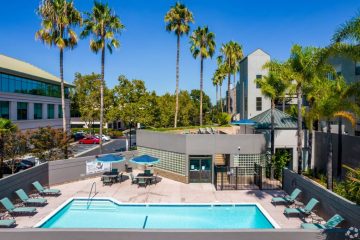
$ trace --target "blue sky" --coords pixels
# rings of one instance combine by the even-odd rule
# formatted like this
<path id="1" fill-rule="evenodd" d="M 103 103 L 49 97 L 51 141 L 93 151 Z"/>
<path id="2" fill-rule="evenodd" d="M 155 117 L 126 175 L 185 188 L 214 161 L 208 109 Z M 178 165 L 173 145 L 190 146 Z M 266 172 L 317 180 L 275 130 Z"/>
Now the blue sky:
<path id="1" fill-rule="evenodd" d="M 246 55 L 257 48 L 261 48 L 270 54 L 272 58 L 284 60 L 288 57 L 291 46 L 296 43 L 301 45 L 324 46 L 328 44 L 335 29 L 341 24 L 355 15 L 360 6 L 360 0 L 307 0 L 303 1 L 277 0 L 260 0 L 254 1 L 232 0 L 186 0 L 182 1 L 194 14 L 195 22 L 192 26 L 192 30 L 199 26 L 208 25 L 209 29 L 216 34 L 217 51 L 222 43 L 232 40 L 237 41 L 241 44 Z M 120 37 L 121 47 L 111 55 L 107 53 L 105 78 L 108 86 L 113 87 L 117 82 L 117 77 L 121 74 L 125 74 L 130 80 L 134 78 L 144 80 L 149 90 L 155 90 L 159 94 L 175 91 L 175 74 L 176 36 L 165 31 L 164 15 L 175 1 L 159 0 L 108 0 L 109 4 L 120 17 L 126 28 Z M 40 20 L 34 12 L 40 2 L 36 0 L 13 0 L 3 4 L 0 16 L 0 53 L 26 61 L 47 71 L 57 76 L 59 72 L 58 49 L 46 47 L 34 38 L 36 30 L 40 27 Z M 65 79 L 69 82 L 73 81 L 75 71 L 83 74 L 100 71 L 100 56 L 91 52 L 89 48 L 89 39 L 80 40 L 78 47 L 74 50 L 65 52 Z M 185 36 L 181 40 L 180 88 L 189 90 L 199 88 L 200 65 L 198 60 L 193 59 L 189 50 L 189 39 Z M 210 79 L 216 67 L 216 59 L 205 60 L 204 73 L 204 90 L 214 101 L 215 91 Z M 75 0 L 76 7 L 82 11 L 90 11 L 93 2 L 89 0 Z"/>

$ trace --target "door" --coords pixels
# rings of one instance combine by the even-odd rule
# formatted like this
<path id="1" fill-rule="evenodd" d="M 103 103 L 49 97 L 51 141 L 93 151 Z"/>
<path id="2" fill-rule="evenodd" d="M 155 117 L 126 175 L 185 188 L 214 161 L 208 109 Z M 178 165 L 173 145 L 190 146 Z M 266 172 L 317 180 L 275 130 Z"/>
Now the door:
<path id="1" fill-rule="evenodd" d="M 189 182 L 194 183 L 211 183 L 212 181 L 212 160 L 211 156 L 209 157 L 203 157 L 205 158 L 197 157 L 190 157 L 189 166 Z"/>

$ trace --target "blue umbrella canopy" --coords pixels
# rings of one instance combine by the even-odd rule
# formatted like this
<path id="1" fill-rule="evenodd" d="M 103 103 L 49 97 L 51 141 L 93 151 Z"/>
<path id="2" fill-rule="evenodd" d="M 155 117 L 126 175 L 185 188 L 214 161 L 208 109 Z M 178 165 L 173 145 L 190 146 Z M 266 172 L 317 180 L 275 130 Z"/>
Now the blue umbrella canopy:
<path id="1" fill-rule="evenodd" d="M 244 120 L 234 121 L 230 123 L 233 125 L 255 125 L 256 123 L 255 121 L 248 119 L 242 119 Z"/>
<path id="2" fill-rule="evenodd" d="M 120 155 L 109 154 L 105 155 L 96 157 L 96 159 L 98 162 L 109 163 L 115 163 L 120 162 L 124 160 L 124 157 Z"/>
<path id="3" fill-rule="evenodd" d="M 130 161 L 137 164 L 148 165 L 154 164 L 159 162 L 160 161 L 159 159 L 145 154 L 146 155 L 142 155 L 132 158 Z"/>

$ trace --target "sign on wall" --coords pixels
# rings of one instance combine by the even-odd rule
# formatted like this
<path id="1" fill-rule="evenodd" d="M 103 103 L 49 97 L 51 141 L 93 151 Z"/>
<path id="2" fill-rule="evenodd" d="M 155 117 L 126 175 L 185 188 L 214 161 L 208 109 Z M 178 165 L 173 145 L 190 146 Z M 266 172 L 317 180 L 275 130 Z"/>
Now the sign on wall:
<path id="1" fill-rule="evenodd" d="M 111 167 L 111 163 L 107 163 L 99 162 L 95 160 L 91 160 L 93 161 L 87 161 L 86 164 L 86 175 L 91 174 L 97 173 L 99 172 L 110 171 Z"/>

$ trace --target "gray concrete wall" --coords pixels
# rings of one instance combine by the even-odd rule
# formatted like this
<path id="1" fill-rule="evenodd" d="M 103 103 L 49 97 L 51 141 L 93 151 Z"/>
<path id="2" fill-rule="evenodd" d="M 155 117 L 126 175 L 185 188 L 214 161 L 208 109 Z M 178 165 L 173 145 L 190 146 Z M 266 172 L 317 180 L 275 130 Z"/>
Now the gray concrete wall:
<path id="1" fill-rule="evenodd" d="M 347 165 L 353 168 L 360 168 L 360 137 L 356 136 L 342 135 L 343 144 L 342 145 L 342 163 Z M 316 171 L 321 171 L 326 172 L 326 167 L 328 150 L 328 146 L 327 133 L 317 132 L 315 134 L 315 139 L 314 144 L 315 152 L 313 160 L 314 162 L 314 167 L 318 170 Z M 338 153 L 338 134 L 332 134 L 333 152 L 333 168 L 335 177 L 337 173 Z"/>
<path id="2" fill-rule="evenodd" d="M 59 239 L 64 240 L 97 240 L 101 239 L 112 240 L 138 240 L 142 239 L 161 240 L 182 240 L 186 239 L 197 240 L 216 240 L 220 239 L 225 240 L 277 240 L 281 239 L 292 240 L 311 240 L 326 239 L 331 240 L 335 239 L 339 240 L 344 239 L 344 233 L 341 233 L 336 236 L 330 233 L 326 234 L 316 230 L 303 230 L 297 229 L 289 230 L 281 229 L 271 230 L 247 229 L 235 231 L 236 230 L 216 230 L 212 231 L 204 230 L 191 231 L 185 230 L 165 230 L 161 231 L 157 230 L 132 230 L 110 229 L 106 229 L 106 231 L 99 229 L 15 229 L 13 230 L 0 230 L 0 240 L 27 240 L 32 239 L 51 240 L 55 240 Z"/>
<path id="3" fill-rule="evenodd" d="M 264 134 L 241 134 L 237 135 L 219 134 L 187 134 L 169 133 L 141 130 L 137 130 L 137 145 L 139 146 L 186 154 L 189 155 L 211 155 L 216 153 L 223 154 L 257 154 L 264 153 L 266 142 Z"/>
<path id="4" fill-rule="evenodd" d="M 17 200 L 17 197 L 14 192 L 19 189 L 23 189 L 26 193 L 30 193 L 34 191 L 32 184 L 32 182 L 37 181 L 44 185 L 49 185 L 48 167 L 48 163 L 44 163 L 34 167 L 17 173 L 4 178 L 0 179 L 0 199 L 7 197 L 13 200 Z"/>
<path id="5" fill-rule="evenodd" d="M 71 159 L 53 161 L 49 162 L 49 184 L 52 185 L 61 184 L 67 182 L 75 181 L 96 176 L 103 174 L 99 173 L 86 175 L 86 161 L 95 160 L 95 156 L 88 156 L 86 157 L 82 157 Z M 112 168 L 117 168 L 121 171 L 124 171 L 124 166 L 128 159 L 133 156 L 136 152 L 126 152 L 122 154 L 125 156 L 126 160 L 119 163 L 112 164 Z"/>
<path id="6" fill-rule="evenodd" d="M 345 221 L 343 225 L 347 227 L 350 226 L 360 227 L 360 206 L 339 196 L 336 194 L 326 189 L 320 185 L 305 177 L 289 170 L 285 168 L 284 173 L 283 189 L 290 194 L 295 188 L 299 188 L 302 192 L 300 196 L 299 200 L 305 204 L 312 198 L 315 198 L 320 201 L 320 202 L 316 208 L 317 214 L 323 217 L 327 220 L 335 214 L 339 214 L 344 217 Z"/>

